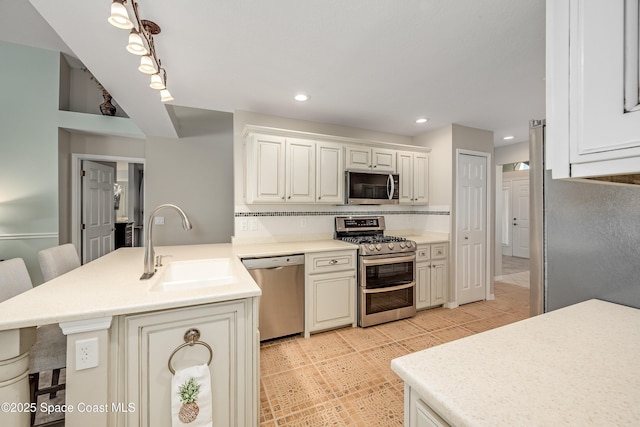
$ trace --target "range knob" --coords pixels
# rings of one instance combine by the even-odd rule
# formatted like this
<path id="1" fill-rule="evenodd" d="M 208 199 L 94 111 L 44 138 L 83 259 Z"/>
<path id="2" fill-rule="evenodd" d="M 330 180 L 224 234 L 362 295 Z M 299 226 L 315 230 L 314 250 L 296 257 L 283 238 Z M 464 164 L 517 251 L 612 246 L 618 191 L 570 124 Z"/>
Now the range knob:
<path id="1" fill-rule="evenodd" d="M 394 244 L 393 243 L 389 243 L 388 246 L 388 247 L 391 251 L 394 247 Z"/>
<path id="2" fill-rule="evenodd" d="M 375 247 L 374 246 L 373 244 L 369 244 L 368 247 L 369 250 L 372 251 L 373 251 Z"/>
<path id="3" fill-rule="evenodd" d="M 408 245 L 403 242 L 400 243 L 400 248 L 404 249 L 404 248 Z"/>
<path id="4" fill-rule="evenodd" d="M 382 247 L 382 245 L 380 244 L 376 244 L 376 250 L 380 251 Z"/>
<path id="5" fill-rule="evenodd" d="M 412 241 L 408 241 L 407 243 L 406 241 L 406 247 L 409 248 L 413 247 L 413 243 Z"/>

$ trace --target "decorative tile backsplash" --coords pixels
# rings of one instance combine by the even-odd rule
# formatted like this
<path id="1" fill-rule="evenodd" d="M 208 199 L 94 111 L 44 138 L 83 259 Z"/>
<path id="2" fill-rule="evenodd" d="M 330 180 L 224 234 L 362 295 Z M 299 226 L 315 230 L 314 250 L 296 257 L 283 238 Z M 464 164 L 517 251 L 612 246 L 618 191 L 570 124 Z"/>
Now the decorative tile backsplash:
<path id="1" fill-rule="evenodd" d="M 439 207 L 432 210 L 406 210 L 394 209 L 344 210 L 310 211 L 306 210 L 292 211 L 235 212 L 235 228 L 234 243 L 261 243 L 277 241 L 291 241 L 329 239 L 333 238 L 335 216 L 347 216 L 384 215 L 387 234 L 417 234 L 428 231 L 450 233 L 450 212 L 448 207 Z"/>

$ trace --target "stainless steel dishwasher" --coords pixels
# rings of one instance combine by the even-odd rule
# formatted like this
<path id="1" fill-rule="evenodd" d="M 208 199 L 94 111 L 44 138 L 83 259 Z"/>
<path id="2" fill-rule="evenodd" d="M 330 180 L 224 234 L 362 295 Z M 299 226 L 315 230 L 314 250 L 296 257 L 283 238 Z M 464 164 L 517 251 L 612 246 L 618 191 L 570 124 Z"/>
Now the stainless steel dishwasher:
<path id="1" fill-rule="evenodd" d="M 261 341 L 304 332 L 304 255 L 297 254 L 284 256 L 261 258 L 244 258 L 242 262 L 261 289 L 263 293 L 259 299 L 259 327 Z"/>

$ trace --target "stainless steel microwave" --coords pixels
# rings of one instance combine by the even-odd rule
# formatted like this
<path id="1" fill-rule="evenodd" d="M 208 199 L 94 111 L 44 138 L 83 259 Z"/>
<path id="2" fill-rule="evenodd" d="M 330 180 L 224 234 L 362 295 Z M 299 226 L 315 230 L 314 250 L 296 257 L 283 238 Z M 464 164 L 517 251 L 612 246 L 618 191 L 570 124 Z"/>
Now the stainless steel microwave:
<path id="1" fill-rule="evenodd" d="M 395 174 L 364 172 L 346 171 L 346 204 L 357 205 L 368 205 L 395 204 L 399 204 L 399 175 Z"/>

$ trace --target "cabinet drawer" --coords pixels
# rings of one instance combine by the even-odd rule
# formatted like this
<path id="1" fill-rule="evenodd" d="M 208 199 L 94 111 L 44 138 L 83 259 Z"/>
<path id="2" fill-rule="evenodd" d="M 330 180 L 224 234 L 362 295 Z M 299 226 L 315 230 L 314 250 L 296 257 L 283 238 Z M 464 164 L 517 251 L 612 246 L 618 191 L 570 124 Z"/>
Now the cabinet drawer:
<path id="1" fill-rule="evenodd" d="M 355 269 L 355 265 L 356 251 L 344 251 L 344 252 L 310 254 L 306 254 L 306 273 L 311 274 L 331 272 L 342 271 L 351 269 Z"/>
<path id="2" fill-rule="evenodd" d="M 431 257 L 431 250 L 429 245 L 418 245 L 416 255 L 416 262 L 424 261 L 428 261 Z"/>
<path id="3" fill-rule="evenodd" d="M 443 243 L 439 244 L 432 244 L 431 247 L 431 259 L 444 259 L 448 257 L 448 244 L 446 243 Z"/>

